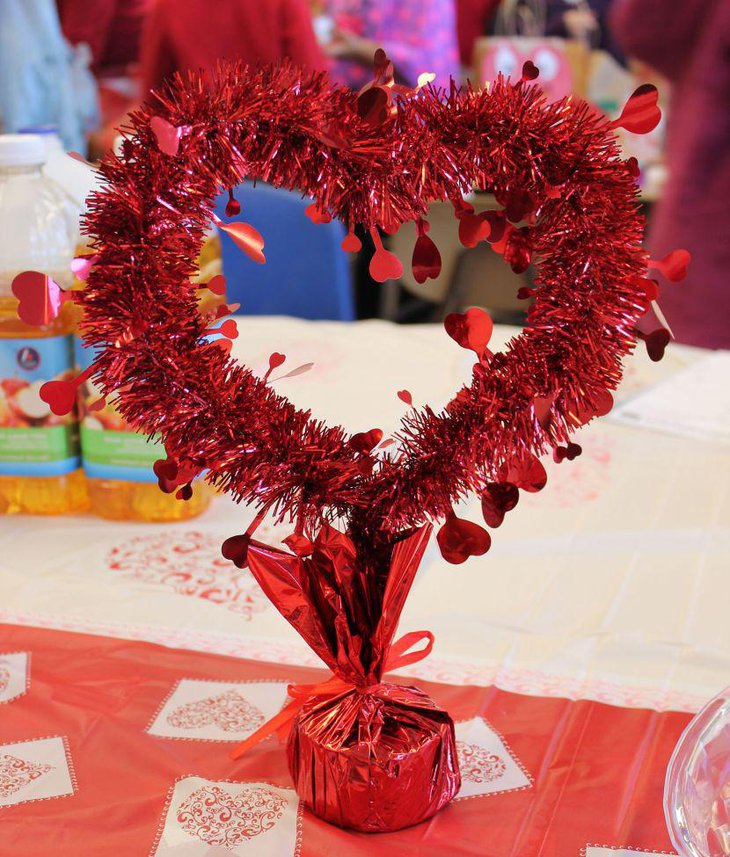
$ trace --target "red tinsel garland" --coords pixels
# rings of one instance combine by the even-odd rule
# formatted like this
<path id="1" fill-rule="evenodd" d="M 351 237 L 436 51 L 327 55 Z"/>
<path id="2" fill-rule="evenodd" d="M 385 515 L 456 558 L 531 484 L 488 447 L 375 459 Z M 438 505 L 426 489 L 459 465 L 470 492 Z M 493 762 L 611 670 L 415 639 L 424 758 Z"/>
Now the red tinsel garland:
<path id="1" fill-rule="evenodd" d="M 212 83 L 194 75 L 174 83 L 158 100 L 134 115 L 119 158 L 106 159 L 101 168 L 107 187 L 93 197 L 86 225 L 99 253 L 79 303 L 85 312 L 82 330 L 86 344 L 99 349 L 92 374 L 106 394 L 115 393 L 121 413 L 138 429 L 163 436 L 169 459 L 157 471 L 175 487 L 205 468 L 210 482 L 278 516 L 292 515 L 299 534 L 312 535 L 325 517 L 343 517 L 355 541 L 391 540 L 394 533 L 434 518 L 454 520 L 452 505 L 471 492 L 483 493 L 490 504 L 499 493 L 487 490 L 496 483 L 535 489 L 541 477 L 530 478 L 533 456 L 566 442 L 573 429 L 610 407 L 610 392 L 621 379 L 621 359 L 635 346 L 635 324 L 648 308 L 645 256 L 633 165 L 622 161 L 611 125 L 584 105 L 566 101 L 547 105 L 536 87 L 499 80 L 489 91 L 421 89 L 392 99 L 387 91 L 366 98 L 286 66 L 249 75 L 242 67 L 226 67 Z M 522 228 L 507 227 L 503 254 L 518 270 L 532 258 L 539 264 L 538 286 L 527 329 L 500 354 L 479 353 L 471 384 L 461 389 L 443 413 L 413 408 L 404 419 L 392 452 L 375 454 L 368 443 L 299 410 L 203 336 L 208 322 L 197 311 L 195 287 L 189 283 L 215 195 L 245 178 L 259 179 L 315 197 L 318 209 L 346 222 L 389 230 L 407 221 L 425 219 L 431 200 L 451 200 L 466 229 L 476 225 L 461 196 L 475 186 L 493 191 L 513 222 L 527 222 Z M 154 127 L 162 117 L 175 134 L 165 143 Z M 487 550 L 480 538 L 466 553 Z"/>

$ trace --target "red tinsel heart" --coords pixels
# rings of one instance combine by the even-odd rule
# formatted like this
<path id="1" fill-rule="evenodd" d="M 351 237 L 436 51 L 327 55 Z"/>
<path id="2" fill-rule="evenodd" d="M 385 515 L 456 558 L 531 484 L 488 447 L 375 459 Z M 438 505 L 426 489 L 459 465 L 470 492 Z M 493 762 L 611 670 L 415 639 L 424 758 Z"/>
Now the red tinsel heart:
<path id="1" fill-rule="evenodd" d="M 358 97 L 346 88 L 331 88 L 323 75 L 306 75 L 286 64 L 252 73 L 227 65 L 216 78 L 216 94 L 195 74 L 174 80 L 163 96 L 168 125 L 156 144 L 151 125 L 160 105 L 143 107 L 130 116 L 125 158 L 102 162 L 103 188 L 95 197 L 87 225 L 100 255 L 78 300 L 86 317 L 85 344 L 100 350 L 93 376 L 104 394 L 118 393 L 125 412 L 139 429 L 164 435 L 181 459 L 193 461 L 236 498 L 297 521 L 297 532 L 314 537 L 325 520 L 339 518 L 370 555 L 383 557 L 394 536 L 429 519 L 438 519 L 477 486 L 506 481 L 534 492 L 546 482 L 538 458 L 584 420 L 604 411 L 621 376 L 621 361 L 635 343 L 634 328 L 645 311 L 646 291 L 636 280 L 647 277 L 635 185 L 609 127 L 574 102 L 545 103 L 532 88 L 500 79 L 488 88 L 396 90 L 388 58 L 380 57 L 377 82 Z M 514 229 L 504 212 L 485 212 L 491 246 L 520 268 L 535 247 L 538 289 L 525 331 L 486 363 L 491 320 L 476 309 L 446 321 L 451 336 L 478 355 L 480 367 L 444 408 L 408 408 L 396 436 L 400 448 L 382 457 L 362 454 L 343 427 L 329 426 L 279 395 L 243 367 L 234 365 L 219 345 L 202 345 L 207 324 L 180 289 L 195 259 L 217 190 L 258 176 L 312 199 L 353 231 L 357 223 L 374 238 L 373 274 L 381 281 L 401 276 L 401 263 L 380 244 L 380 232 L 423 219 L 432 200 L 449 200 L 459 213 L 473 213 L 461 196 L 469 187 L 496 188 L 512 216 L 529 217 L 527 232 Z M 440 543 L 455 561 L 488 548 L 488 532 L 451 517 L 440 533 Z M 223 224 L 253 258 L 263 262 L 263 238 L 245 224 Z M 535 397 L 554 393 L 545 428 L 534 412 Z M 633 125 L 646 123 L 635 101 L 624 117 Z M 174 158 L 160 148 L 185 132 Z M 534 219 L 527 196 L 544 205 L 545 215 Z M 129 335 L 141 319 L 142 333 Z"/>
<path id="2" fill-rule="evenodd" d="M 681 249 L 672 251 L 660 260 L 651 260 L 649 266 L 658 270 L 671 282 L 679 282 L 686 278 L 688 267 L 691 261 L 691 255 L 687 250 Z"/>
<path id="3" fill-rule="evenodd" d="M 236 222 L 228 224 L 224 224 L 219 221 L 218 228 L 227 233 L 244 253 L 256 262 L 260 264 L 265 263 L 265 257 L 263 252 L 264 244 L 264 239 L 256 229 L 248 223 Z"/>
<path id="4" fill-rule="evenodd" d="M 522 70 L 522 77 L 523 81 L 531 81 L 537 79 L 539 75 L 539 70 L 535 64 L 531 60 L 527 60 L 523 65 Z"/>
<path id="5" fill-rule="evenodd" d="M 481 241 L 489 238 L 491 230 L 489 222 L 484 214 L 479 214 L 465 213 L 459 219 L 459 238 L 460 242 L 464 247 L 473 248 Z"/>

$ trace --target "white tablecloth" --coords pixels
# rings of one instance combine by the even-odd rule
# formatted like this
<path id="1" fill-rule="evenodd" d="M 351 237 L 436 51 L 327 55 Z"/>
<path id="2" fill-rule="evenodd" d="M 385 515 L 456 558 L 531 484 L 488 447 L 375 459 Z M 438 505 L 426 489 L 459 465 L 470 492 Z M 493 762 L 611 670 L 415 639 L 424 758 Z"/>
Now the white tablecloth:
<path id="1" fill-rule="evenodd" d="M 433 656 L 407 672 L 445 682 L 490 684 L 524 693 L 596 699 L 623 705 L 692 711 L 728 683 L 730 676 L 730 500 L 730 456 L 727 446 L 624 425 L 605 419 L 583 429 L 576 438 L 585 451 L 575 462 L 546 463 L 550 480 L 541 494 L 521 496 L 519 506 L 494 533 L 491 552 L 456 568 L 442 560 L 435 546 L 430 550 L 407 603 L 400 630 L 431 629 L 437 637 Z M 219 557 L 220 541 L 245 529 L 253 513 L 218 496 L 202 518 L 172 526 L 106 522 L 88 515 L 49 519 L 20 517 L 0 519 L 0 621 L 79 630 L 267 660 L 314 664 L 316 658 L 260 593 L 247 571 L 240 572 Z M 277 382 L 276 388 L 320 416 L 359 431 L 377 426 L 392 432 L 406 409 L 395 393 L 406 387 L 417 404 L 443 405 L 470 373 L 469 357 L 438 326 L 397 327 L 381 322 L 346 324 L 240 318 L 234 355 L 263 371 L 273 350 L 287 354 L 284 370 L 314 360 L 315 368 L 306 375 Z M 630 359 L 619 399 L 671 375 L 704 356 L 699 350 L 672 346 L 662 364 L 651 364 L 642 351 Z M 516 332 L 508 328 L 496 328 L 495 348 Z M 478 504 L 464 512 L 479 521 Z"/>

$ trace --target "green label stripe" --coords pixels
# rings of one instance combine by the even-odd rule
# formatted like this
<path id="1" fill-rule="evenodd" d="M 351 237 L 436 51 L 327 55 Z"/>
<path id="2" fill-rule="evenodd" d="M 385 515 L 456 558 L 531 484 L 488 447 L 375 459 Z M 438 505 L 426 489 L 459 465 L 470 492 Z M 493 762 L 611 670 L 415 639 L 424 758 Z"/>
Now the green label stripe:
<path id="1" fill-rule="evenodd" d="M 44 463 L 64 460 L 77 455 L 77 446 L 74 425 L 63 425 L 50 427 L 28 428 L 0 428 L 0 462 L 27 463 Z"/>
<path id="2" fill-rule="evenodd" d="M 81 425 L 81 446 L 84 460 L 101 465 L 143 468 L 151 468 L 155 461 L 164 457 L 164 450 L 159 443 L 149 442 L 145 436 L 133 432 L 115 431 L 88 428 Z"/>

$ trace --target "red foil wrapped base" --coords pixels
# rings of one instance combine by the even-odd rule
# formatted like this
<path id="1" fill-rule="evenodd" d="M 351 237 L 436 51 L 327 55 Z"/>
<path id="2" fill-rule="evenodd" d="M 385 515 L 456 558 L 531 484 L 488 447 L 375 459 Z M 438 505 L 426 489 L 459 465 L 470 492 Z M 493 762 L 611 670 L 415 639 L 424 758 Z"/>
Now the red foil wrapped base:
<path id="1" fill-rule="evenodd" d="M 289 767 L 299 796 L 315 815 L 335 825 L 363 832 L 390 832 L 427 820 L 452 800 L 460 787 L 453 721 L 446 712 L 438 708 L 428 696 L 417 688 L 382 683 L 366 688 L 355 688 L 331 699 L 314 698 L 304 704 L 293 723 L 288 743 Z"/>

